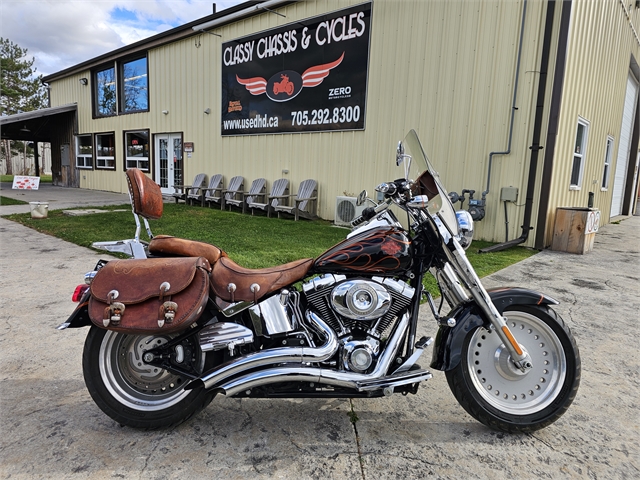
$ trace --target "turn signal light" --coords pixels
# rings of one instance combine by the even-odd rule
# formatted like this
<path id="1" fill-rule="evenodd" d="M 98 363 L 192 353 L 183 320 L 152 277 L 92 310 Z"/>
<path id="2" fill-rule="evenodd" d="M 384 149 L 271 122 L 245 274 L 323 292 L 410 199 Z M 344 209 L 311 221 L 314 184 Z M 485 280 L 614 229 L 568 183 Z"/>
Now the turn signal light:
<path id="1" fill-rule="evenodd" d="M 76 287 L 72 296 L 72 301 L 78 303 L 76 302 L 80 302 L 84 295 L 87 290 L 89 289 L 89 285 L 83 284 Z"/>

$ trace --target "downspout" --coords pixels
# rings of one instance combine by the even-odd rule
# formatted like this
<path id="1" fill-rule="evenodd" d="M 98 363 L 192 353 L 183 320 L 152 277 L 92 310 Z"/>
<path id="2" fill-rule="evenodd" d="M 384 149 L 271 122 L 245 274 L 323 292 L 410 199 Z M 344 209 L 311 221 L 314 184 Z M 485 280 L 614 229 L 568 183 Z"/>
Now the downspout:
<path id="1" fill-rule="evenodd" d="M 511 148 L 515 113 L 517 109 L 516 104 L 516 100 L 519 81 L 520 65 L 523 41 L 527 4 L 527 0 L 524 0 L 523 7 L 520 35 L 516 67 L 516 73 L 514 85 L 510 124 L 507 151 L 494 151 L 490 152 L 489 157 L 487 179 L 487 187 L 482 193 L 482 201 L 486 201 L 486 196 L 489 192 L 490 188 L 490 183 L 493 155 L 507 155 L 511 153 Z"/>
<path id="2" fill-rule="evenodd" d="M 540 74 L 533 133 L 532 144 L 529 148 L 532 152 L 528 177 L 524 216 L 521 236 L 515 239 L 480 250 L 481 253 L 486 253 L 504 250 L 513 246 L 526 242 L 531 228 L 531 218 L 539 151 L 543 148 L 540 144 L 540 140 L 542 127 L 547 79 L 547 74 L 550 54 L 554 15 L 555 9 L 555 0 L 550 0 L 548 4 L 545 26 L 542 54 L 540 66 Z"/>
<path id="3" fill-rule="evenodd" d="M 558 52 L 556 60 L 555 74 L 552 95 L 550 116 L 543 167 L 540 199 L 534 248 L 541 250 L 545 248 L 547 215 L 551 185 L 556 142 L 564 79 L 566 67 L 566 59 L 572 2 L 568 0 L 563 2 L 563 6 L 558 45 Z"/>

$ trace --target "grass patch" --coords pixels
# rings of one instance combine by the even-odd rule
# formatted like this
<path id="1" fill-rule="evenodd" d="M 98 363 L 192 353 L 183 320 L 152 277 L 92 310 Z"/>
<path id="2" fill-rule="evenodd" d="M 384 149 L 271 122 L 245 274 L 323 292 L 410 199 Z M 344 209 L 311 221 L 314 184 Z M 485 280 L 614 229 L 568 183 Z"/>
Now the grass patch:
<path id="1" fill-rule="evenodd" d="M 164 234 L 212 243 L 223 249 L 234 261 L 248 268 L 264 268 L 304 258 L 316 257 L 346 237 L 348 230 L 334 227 L 328 221 L 293 221 L 289 219 L 279 219 L 189 206 L 182 204 L 165 204 L 163 218 L 150 221 L 151 230 L 156 234 Z M 61 211 L 49 211 L 47 219 L 31 219 L 30 214 L 17 214 L 6 217 L 22 224 L 81 246 L 90 247 L 92 242 L 133 238 L 135 226 L 128 204 L 101 208 L 111 213 L 73 217 L 64 215 Z M 479 276 L 487 275 L 535 254 L 534 250 L 519 247 L 488 254 L 477 254 L 478 249 L 491 245 L 487 242 L 474 241 L 466 253 Z M 424 284 L 434 296 L 439 295 L 434 279 L 428 274 Z M 128 210 L 121 212 L 111 211 L 124 208 Z"/>
<path id="2" fill-rule="evenodd" d="M 0 175 L 0 182 L 4 182 L 13 183 L 14 175 Z M 41 175 L 40 178 L 40 183 L 52 183 L 52 175 Z"/>
<path id="3" fill-rule="evenodd" d="M 8 197 L 0 196 L 0 205 L 17 205 L 26 204 L 29 203 L 21 200 L 13 199 Z"/>

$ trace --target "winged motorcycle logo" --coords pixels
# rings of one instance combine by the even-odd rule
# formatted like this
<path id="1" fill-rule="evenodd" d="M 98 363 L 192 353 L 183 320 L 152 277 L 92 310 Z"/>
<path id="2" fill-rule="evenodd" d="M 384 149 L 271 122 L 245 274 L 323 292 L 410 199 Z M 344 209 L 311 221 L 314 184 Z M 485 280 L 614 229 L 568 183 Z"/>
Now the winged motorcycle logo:
<path id="1" fill-rule="evenodd" d="M 344 58 L 344 51 L 341 56 L 335 61 L 329 63 L 311 67 L 304 71 L 302 75 L 292 70 L 287 70 L 279 72 L 272 76 L 268 81 L 262 77 L 241 78 L 236 75 L 236 80 L 248 90 L 253 95 L 260 95 L 266 93 L 267 97 L 276 102 L 285 102 L 294 98 L 300 93 L 303 88 L 315 87 L 321 84 L 329 74 L 331 70 L 341 64 Z"/>

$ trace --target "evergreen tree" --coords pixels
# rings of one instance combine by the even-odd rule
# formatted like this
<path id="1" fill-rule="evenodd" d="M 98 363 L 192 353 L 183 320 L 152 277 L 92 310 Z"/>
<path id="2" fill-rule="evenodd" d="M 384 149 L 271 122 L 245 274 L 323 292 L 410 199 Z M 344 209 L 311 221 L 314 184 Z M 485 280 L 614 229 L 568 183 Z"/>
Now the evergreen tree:
<path id="1" fill-rule="evenodd" d="M 46 91 L 41 82 L 42 75 L 36 75 L 36 69 L 33 65 L 36 59 L 27 57 L 28 50 L 23 48 L 7 39 L 0 37 L 0 115 L 8 115 L 40 109 L 46 107 Z M 7 174 L 12 174 L 12 167 L 11 156 L 12 146 L 10 140 L 3 140 L 2 145 L 5 155 Z"/>

